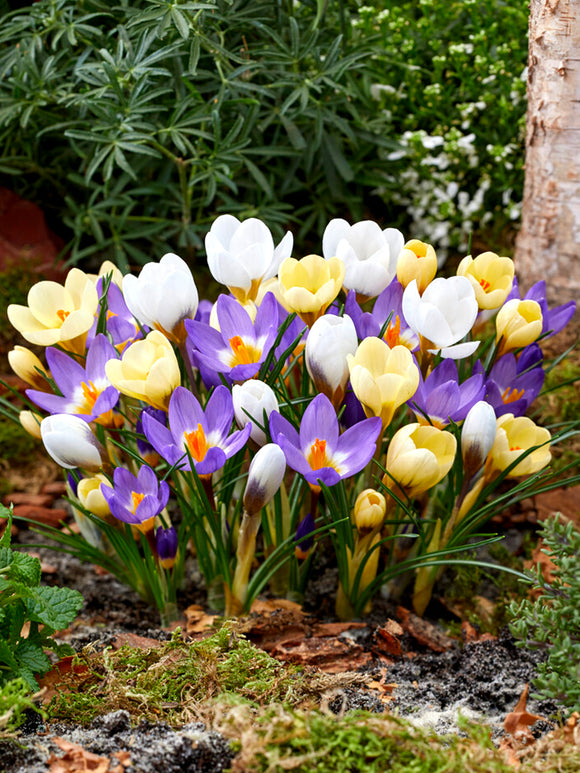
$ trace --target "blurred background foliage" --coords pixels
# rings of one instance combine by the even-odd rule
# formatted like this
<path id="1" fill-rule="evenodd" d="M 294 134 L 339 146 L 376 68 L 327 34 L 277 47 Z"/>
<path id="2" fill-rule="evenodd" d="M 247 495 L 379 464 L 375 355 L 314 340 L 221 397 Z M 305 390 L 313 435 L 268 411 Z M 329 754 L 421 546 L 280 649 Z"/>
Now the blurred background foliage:
<path id="1" fill-rule="evenodd" d="M 0 0 L 0 183 L 42 206 L 51 225 L 66 240 L 69 263 L 108 257 L 124 268 L 175 251 L 192 262 L 213 219 L 220 213 L 260 217 L 278 234 L 291 227 L 302 252 L 320 250 L 321 234 L 330 217 L 370 218 L 402 228 L 406 236 L 432 241 L 440 250 L 464 251 L 472 233 L 497 251 L 507 250 L 522 198 L 527 8 L 517 0 L 417 0 L 396 3 L 331 0 L 205 0 L 119 0 L 41 0 L 31 5 Z"/>

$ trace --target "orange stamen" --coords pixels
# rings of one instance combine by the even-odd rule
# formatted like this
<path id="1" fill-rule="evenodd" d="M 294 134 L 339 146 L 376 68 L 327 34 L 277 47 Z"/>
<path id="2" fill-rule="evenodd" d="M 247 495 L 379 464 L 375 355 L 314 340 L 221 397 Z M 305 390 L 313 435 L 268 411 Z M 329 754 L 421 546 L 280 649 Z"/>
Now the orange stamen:
<path id="1" fill-rule="evenodd" d="M 321 440 L 317 437 L 315 441 L 311 446 L 310 452 L 308 456 L 308 461 L 313 470 L 320 469 L 324 467 L 331 466 L 326 453 L 326 440 Z"/>
<path id="2" fill-rule="evenodd" d="M 106 317 L 107 321 L 113 317 L 119 316 L 116 313 L 110 310 L 107 310 Z"/>
<path id="3" fill-rule="evenodd" d="M 197 429 L 184 433 L 188 450 L 194 460 L 198 462 L 203 460 L 207 452 L 208 448 L 205 434 L 202 425 L 198 422 Z"/>
<path id="4" fill-rule="evenodd" d="M 514 446 L 509 448 L 510 451 L 518 451 L 523 449 L 519 446 Z"/>
<path id="5" fill-rule="evenodd" d="M 245 343 L 239 335 L 237 335 L 229 339 L 229 343 L 233 352 L 233 356 L 231 366 L 234 367 L 237 365 L 254 363 L 258 361 L 260 353 L 252 346 Z"/>
<path id="6" fill-rule="evenodd" d="M 88 384 L 86 382 L 82 382 L 81 387 L 84 399 L 87 406 L 91 409 L 93 408 L 97 399 L 99 395 L 99 391 L 95 387 L 92 381 L 89 381 Z"/>
<path id="7" fill-rule="evenodd" d="M 492 284 L 488 281 L 482 278 L 479 282 L 484 291 L 486 292 L 490 289 L 491 285 Z"/>
<path id="8" fill-rule="evenodd" d="M 400 333 L 401 323 L 398 314 L 395 319 L 395 323 L 389 322 L 386 332 L 385 331 L 384 339 L 388 346 L 392 348 L 400 344 Z"/>
<path id="9" fill-rule="evenodd" d="M 502 399 L 505 405 L 520 399 L 524 394 L 524 389 L 519 390 L 515 389 L 516 388 L 511 389 L 507 387 L 502 394 Z"/>
<path id="10" fill-rule="evenodd" d="M 146 494 L 140 493 L 132 492 L 133 512 L 135 513 L 136 509 L 143 499 L 145 495 Z"/>
<path id="11" fill-rule="evenodd" d="M 62 324 L 70 314 L 70 312 L 62 309 L 60 309 L 56 311 L 56 312 L 57 317 L 61 320 Z"/>

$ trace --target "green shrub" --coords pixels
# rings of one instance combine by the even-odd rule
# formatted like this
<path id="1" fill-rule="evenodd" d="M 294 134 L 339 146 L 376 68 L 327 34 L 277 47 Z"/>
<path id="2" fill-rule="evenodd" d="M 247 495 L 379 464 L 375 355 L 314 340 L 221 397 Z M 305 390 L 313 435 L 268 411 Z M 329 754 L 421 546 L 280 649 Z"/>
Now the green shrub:
<path id="1" fill-rule="evenodd" d="M 547 653 L 547 660 L 538 666 L 538 675 L 534 683 L 537 692 L 535 697 L 557 699 L 571 711 L 580 711 L 580 534 L 571 522 L 565 524 L 556 516 L 543 523 L 540 535 L 545 545 L 545 552 L 556 565 L 553 582 L 546 581 L 538 568 L 535 589 L 541 591 L 537 601 L 526 600 L 518 604 L 513 604 L 510 610 L 513 617 L 511 631 L 524 647 L 539 649 Z"/>

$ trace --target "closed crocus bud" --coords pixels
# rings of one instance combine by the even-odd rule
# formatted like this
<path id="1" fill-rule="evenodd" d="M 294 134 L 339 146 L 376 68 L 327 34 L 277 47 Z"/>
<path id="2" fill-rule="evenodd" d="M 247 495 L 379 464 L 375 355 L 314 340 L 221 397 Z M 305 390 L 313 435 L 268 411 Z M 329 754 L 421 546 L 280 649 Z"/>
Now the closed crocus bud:
<path id="1" fill-rule="evenodd" d="M 178 549 L 178 536 L 174 527 L 165 528 L 160 527 L 155 531 L 156 546 L 160 564 L 165 569 L 170 569 L 174 567 Z"/>
<path id="2" fill-rule="evenodd" d="M 96 472 L 100 470 L 106 457 L 105 450 L 94 435 L 89 425 L 84 420 L 77 416 L 68 414 L 55 414 L 43 419 L 40 426 L 42 440 L 48 453 L 55 462 L 65 469 L 81 468 L 88 471 Z"/>
<path id="3" fill-rule="evenodd" d="M 309 255 L 299 260 L 289 258 L 285 259 L 280 266 L 278 276 L 279 282 L 278 299 L 288 312 L 295 312 L 310 327 L 326 310 L 341 290 L 345 274 L 345 265 L 339 258 L 333 257 L 327 260 L 317 255 Z"/>
<path id="4" fill-rule="evenodd" d="M 347 355 L 354 355 L 357 349 L 358 341 L 357 335 L 353 321 L 349 316 L 340 317 L 335 315 L 326 315 L 315 321 L 308 335 L 305 348 L 305 358 L 307 370 L 314 383 L 317 390 L 328 397 L 336 408 L 340 405 L 344 397 L 346 386 L 349 379 L 349 370 L 347 360 Z"/>
<path id="5" fill-rule="evenodd" d="M 84 354 L 87 334 L 94 322 L 94 318 L 98 308 L 98 295 L 95 285 L 87 275 L 79 269 L 73 267 L 67 276 L 64 286 L 52 281 L 40 281 L 32 287 L 27 296 L 28 306 L 13 304 L 9 305 L 7 311 L 10 322 L 29 343 L 45 346 L 59 344 L 62 348 L 78 354 Z"/>
<path id="6" fill-rule="evenodd" d="M 379 225 L 372 221 L 360 221 L 351 226 L 346 220 L 336 218 L 330 221 L 326 227 L 323 237 L 323 254 L 326 259 L 336 256 L 342 260 L 345 265 L 344 287 L 349 290 L 354 290 L 358 295 L 367 298 L 378 296 L 389 284 L 395 276 L 397 257 L 403 248 L 404 238 L 400 231 L 393 228 L 381 229 Z"/>
<path id="7" fill-rule="evenodd" d="M 261 282 L 275 276 L 282 261 L 291 255 L 293 244 L 293 236 L 289 231 L 275 248 L 271 232 L 263 222 L 256 218 L 249 218 L 242 222 L 232 215 L 227 214 L 217 217 L 205 239 L 208 266 L 213 277 L 219 282 L 227 286 L 231 293 L 242 303 L 256 300 Z"/>
<path id="8" fill-rule="evenodd" d="M 239 428 L 243 429 L 248 422 L 252 422 L 250 436 L 258 445 L 262 446 L 267 442 L 267 438 L 262 428 L 268 425 L 268 419 L 272 411 L 278 411 L 279 407 L 275 394 L 269 385 L 257 379 L 251 379 L 241 384 L 235 384 L 232 388 L 232 395 L 235 418 Z"/>
<path id="9" fill-rule="evenodd" d="M 530 419 L 526 417 L 516 417 L 512 414 L 505 414 L 496 419 L 497 430 L 495 440 L 489 455 L 488 462 L 491 468 L 501 472 L 509 466 L 531 448 L 537 447 L 509 472 L 507 477 L 518 477 L 532 474 L 542 469 L 550 463 L 551 459 L 550 443 L 551 439 L 550 433 L 547 429 L 539 427 Z"/>
<path id="10" fill-rule="evenodd" d="M 461 445 L 463 464 L 466 478 L 470 478 L 483 466 L 494 443 L 496 432 L 496 420 L 494 408 L 487 402 L 482 400 L 475 403 L 469 411 L 463 423 L 461 434 Z"/>
<path id="11" fill-rule="evenodd" d="M 137 341 L 126 348 L 121 360 L 113 359 L 107 361 L 105 368 L 108 379 L 121 393 L 145 402 L 154 407 L 166 411 L 173 391 L 180 383 L 181 376 L 178 362 L 173 349 L 167 338 L 160 331 L 151 331 L 144 340 Z"/>
<path id="12" fill-rule="evenodd" d="M 24 410 L 19 413 L 19 420 L 22 427 L 33 437 L 37 439 L 41 439 L 40 424 L 42 420 L 42 416 L 29 410 Z"/>
<path id="13" fill-rule="evenodd" d="M 101 518 L 106 518 L 111 512 L 108 504 L 101 490 L 101 484 L 109 485 L 108 479 L 102 473 L 95 476 L 81 479 L 77 487 L 77 497 L 84 508 L 95 515 Z"/>
<path id="14" fill-rule="evenodd" d="M 399 345 L 392 349 L 381 339 L 374 337 L 367 337 L 362 341 L 354 355 L 347 355 L 347 359 L 353 391 L 362 405 L 367 417 L 376 416 L 381 418 L 383 430 L 390 423 L 397 408 L 411 398 L 416 391 L 419 383 L 419 370 L 410 351 L 406 347 Z"/>
<path id="15" fill-rule="evenodd" d="M 435 251 L 431 245 L 418 240 L 410 240 L 404 246 L 397 259 L 396 270 L 397 279 L 405 288 L 411 281 L 416 280 L 419 294 L 422 294 L 426 287 L 435 277 L 437 270 L 437 259 Z"/>
<path id="16" fill-rule="evenodd" d="M 536 341 L 542 333 L 543 321 L 540 304 L 532 300 L 526 300 L 512 299 L 503 305 L 496 316 L 496 342 L 499 346 L 498 357 L 509 351 L 524 347 Z"/>
<path id="17" fill-rule="evenodd" d="M 47 372 L 39 358 L 31 351 L 25 347 L 19 346 L 15 346 L 8 354 L 9 364 L 16 375 L 28 384 L 34 388 L 41 391 L 52 392 L 51 387 L 47 380 L 48 376 Z"/>
<path id="18" fill-rule="evenodd" d="M 383 483 L 391 489 L 396 483 L 410 498 L 414 498 L 436 485 L 451 469 L 455 456 L 457 444 L 454 436 L 449 432 L 433 427 L 413 423 L 404 426 L 395 433 L 389 444 L 386 463 L 387 474 L 383 479 Z"/>
<path id="19" fill-rule="evenodd" d="M 145 264 L 138 277 L 127 275 L 123 278 L 122 288 L 126 303 L 132 315 L 142 323 L 161 332 L 170 340 L 178 344 L 182 344 L 186 336 L 184 321 L 195 317 L 199 301 L 198 293 L 192 273 L 186 263 L 178 256 L 169 252 L 157 263 L 152 262 Z"/>
<path id="20" fill-rule="evenodd" d="M 498 309 L 505 301 L 512 288 L 514 275 L 514 263 L 509 257 L 500 257 L 492 252 L 485 252 L 474 258 L 467 256 L 461 261 L 457 269 L 457 275 L 466 277 L 470 282 L 474 290 L 479 309 L 484 310 Z"/>
<path id="21" fill-rule="evenodd" d="M 256 454 L 251 462 L 243 502 L 245 511 L 250 515 L 258 513 L 273 497 L 281 486 L 286 469 L 286 458 L 284 453 L 278 445 L 271 443 L 262 447 Z"/>
<path id="22" fill-rule="evenodd" d="M 380 528 L 384 520 L 386 514 L 387 504 L 384 496 L 379 492 L 373 489 L 366 489 L 359 494 L 355 502 L 353 513 L 356 527 L 361 535 Z"/>

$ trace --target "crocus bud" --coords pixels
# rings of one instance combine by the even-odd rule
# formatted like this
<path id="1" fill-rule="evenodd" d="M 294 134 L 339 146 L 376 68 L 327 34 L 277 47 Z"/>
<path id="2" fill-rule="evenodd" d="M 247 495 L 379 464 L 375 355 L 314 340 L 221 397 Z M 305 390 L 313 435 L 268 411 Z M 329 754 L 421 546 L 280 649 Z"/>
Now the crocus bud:
<path id="1" fill-rule="evenodd" d="M 514 263 L 509 257 L 500 257 L 492 252 L 485 252 L 474 258 L 467 256 L 461 261 L 457 269 L 457 275 L 466 277 L 470 282 L 474 290 L 479 309 L 488 310 L 496 309 L 504 303 L 512 288 L 514 275 Z"/>
<path id="2" fill-rule="evenodd" d="M 84 508 L 95 515 L 101 518 L 106 518 L 111 512 L 108 504 L 101 490 L 101 484 L 109 485 L 109 481 L 104 474 L 98 474 L 95 476 L 81 479 L 77 487 L 77 497 Z"/>
<path id="3" fill-rule="evenodd" d="M 311 513 L 307 513 L 305 517 L 300 522 L 297 527 L 294 539 L 295 545 L 295 555 L 298 560 L 306 560 L 314 543 L 314 537 L 313 533 L 316 527 L 314 518 Z"/>
<path id="4" fill-rule="evenodd" d="M 171 252 L 162 257 L 159 263 L 152 262 L 145 264 L 138 277 L 127 275 L 123 278 L 123 292 L 127 306 L 134 317 L 151 328 L 161 331 L 170 340 L 178 344 L 183 342 L 186 336 L 184 321 L 195 317 L 199 300 L 198 293 L 192 273 L 186 263 L 178 256 Z"/>
<path id="5" fill-rule="evenodd" d="M 156 530 L 155 534 L 157 551 L 161 566 L 165 569 L 170 569 L 174 566 L 178 549 L 178 536 L 174 527 L 170 527 L 166 529 L 161 527 Z"/>
<path id="6" fill-rule="evenodd" d="M 498 357 L 509 351 L 527 346 L 537 340 L 542 333 L 543 323 L 542 313 L 540 304 L 532 300 L 526 300 L 512 299 L 503 305 L 496 316 L 496 342 L 499 346 Z"/>
<path id="7" fill-rule="evenodd" d="M 412 423 L 401 427 L 394 435 L 389 444 L 386 463 L 387 474 L 383 479 L 383 484 L 392 489 L 394 482 L 412 499 L 436 485 L 449 471 L 454 461 L 457 443 L 455 438 L 451 433 L 432 426 L 425 426 L 418 423 Z"/>
<path id="8" fill-rule="evenodd" d="M 287 257 L 280 266 L 278 275 L 279 279 L 279 292 L 278 299 L 289 312 L 296 312 L 307 325 L 311 326 L 318 317 L 322 316 L 341 290 L 345 274 L 345 265 L 339 258 L 333 257 L 327 260 L 317 255 L 309 255 L 299 260 Z"/>
<path id="9" fill-rule="evenodd" d="M 52 392 L 52 389 L 47 380 L 48 376 L 47 372 L 39 358 L 31 351 L 25 347 L 21 346 L 16 346 L 8 354 L 8 358 L 10 366 L 17 376 L 34 388 L 41 391 Z"/>
<path id="10" fill-rule="evenodd" d="M 359 494 L 355 502 L 354 509 L 354 516 L 355 524 L 359 534 L 364 534 L 379 528 L 382 524 L 386 514 L 387 504 L 384 496 L 379 492 L 373 489 L 366 489 Z"/>
<path id="11" fill-rule="evenodd" d="M 537 447 L 509 472 L 507 477 L 516 477 L 533 474 L 546 466 L 551 460 L 550 444 L 551 436 L 547 429 L 539 427 L 530 419 L 526 417 L 516 417 L 512 414 L 505 414 L 496 419 L 497 433 L 490 453 L 488 462 L 494 470 L 503 471 L 530 448 Z"/>
<path id="12" fill-rule="evenodd" d="M 284 452 L 278 445 L 271 443 L 262 447 L 256 454 L 251 462 L 243 502 L 246 512 L 250 515 L 257 513 L 271 500 L 280 487 L 286 470 L 286 460 Z"/>
<path id="13" fill-rule="evenodd" d="M 250 433 L 250 437 L 260 446 L 264 445 L 268 440 L 261 426 L 267 426 L 269 417 L 272 411 L 278 411 L 279 407 L 275 394 L 269 385 L 257 379 L 250 379 L 242 384 L 234 384 L 232 388 L 232 396 L 235 419 L 241 430 L 251 421 L 252 425 Z"/>
<path id="14" fill-rule="evenodd" d="M 475 403 L 469 411 L 464 421 L 461 434 L 461 447 L 464 470 L 466 478 L 471 478 L 483 465 L 493 445 L 496 434 L 496 420 L 494 408 L 487 402 L 482 400 Z"/>
<path id="15" fill-rule="evenodd" d="M 410 240 L 405 245 L 398 257 L 396 269 L 397 278 L 404 288 L 412 281 L 416 280 L 419 294 L 422 294 L 426 287 L 435 277 L 437 270 L 437 259 L 435 251 L 432 245 L 416 240 Z"/>
<path id="16" fill-rule="evenodd" d="M 41 415 L 29 410 L 24 410 L 19 413 L 19 420 L 21 425 L 30 435 L 36 439 L 41 439 L 40 426 L 42 419 Z"/>
<path id="17" fill-rule="evenodd" d="M 347 354 L 354 355 L 358 345 L 358 340 L 353 320 L 348 316 L 341 317 L 334 315 L 326 315 L 315 321 L 308 335 L 305 348 L 305 359 L 307 369 L 318 391 L 326 395 L 336 409 L 343 400 L 347 383 L 349 378 L 349 370 L 347 360 Z"/>
<path id="18" fill-rule="evenodd" d="M 160 332 L 156 330 L 149 333 L 144 340 L 137 341 L 125 349 L 121 360 L 113 359 L 107 361 L 105 367 L 107 378 L 121 393 L 145 402 L 158 409 L 167 410 L 172 393 L 180 383 L 181 377 L 178 363 L 173 349 L 167 338 Z"/>
<path id="19" fill-rule="evenodd" d="M 78 416 L 66 414 L 55 414 L 43 419 L 40 426 L 42 440 L 48 453 L 55 462 L 65 469 L 70 469 L 78 467 L 95 472 L 100 470 L 106 457 L 106 452 L 91 430 L 90 426 Z"/>
<path id="20" fill-rule="evenodd" d="M 105 260 L 100 266 L 98 274 L 98 278 L 104 278 L 111 275 L 111 282 L 121 289 L 122 287 L 123 279 L 123 275 L 117 266 L 109 260 Z"/>

